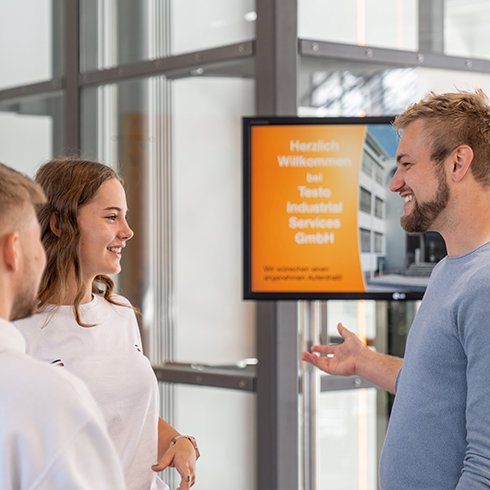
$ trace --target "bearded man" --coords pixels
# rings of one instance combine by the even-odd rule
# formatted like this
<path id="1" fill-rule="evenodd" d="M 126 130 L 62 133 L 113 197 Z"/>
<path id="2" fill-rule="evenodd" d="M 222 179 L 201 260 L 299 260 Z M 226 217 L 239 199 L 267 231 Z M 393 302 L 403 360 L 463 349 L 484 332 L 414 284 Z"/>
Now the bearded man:
<path id="1" fill-rule="evenodd" d="M 409 233 L 439 232 L 444 239 L 448 254 L 434 269 L 420 308 L 410 330 L 404 360 L 371 351 L 351 332 L 339 324 L 338 330 L 344 341 L 341 345 L 313 346 L 311 351 L 328 355 L 324 358 L 304 351 L 302 359 L 333 375 L 358 375 L 396 395 L 380 463 L 380 487 L 387 490 L 490 489 L 490 125 L 490 109 L 487 98 L 481 90 L 438 95 L 431 93 L 395 119 L 394 127 L 402 134 L 397 153 L 397 169 L 389 188 L 405 200 L 401 225 Z"/>

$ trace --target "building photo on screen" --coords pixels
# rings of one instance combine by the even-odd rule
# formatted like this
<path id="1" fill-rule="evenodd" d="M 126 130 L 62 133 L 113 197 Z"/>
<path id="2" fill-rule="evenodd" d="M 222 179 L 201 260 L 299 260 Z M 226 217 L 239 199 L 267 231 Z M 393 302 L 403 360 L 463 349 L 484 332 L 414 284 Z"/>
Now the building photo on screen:
<path id="1" fill-rule="evenodd" d="M 389 117 L 329 118 L 272 117 L 268 118 L 243 118 L 244 179 L 244 298 L 251 299 L 331 299 L 337 298 L 417 299 L 422 297 L 432 269 L 446 253 L 444 242 L 438 233 L 407 234 L 400 226 L 404 202 L 400 195 L 389 190 L 390 182 L 396 170 L 396 151 L 399 139 Z"/>

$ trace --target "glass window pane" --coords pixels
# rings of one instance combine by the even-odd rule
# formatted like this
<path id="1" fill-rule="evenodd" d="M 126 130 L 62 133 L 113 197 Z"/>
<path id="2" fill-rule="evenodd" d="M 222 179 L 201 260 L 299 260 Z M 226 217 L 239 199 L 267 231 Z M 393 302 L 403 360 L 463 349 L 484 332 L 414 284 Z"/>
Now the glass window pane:
<path id="1" fill-rule="evenodd" d="M 358 116 L 395 115 L 401 113 L 411 104 L 417 102 L 431 90 L 437 93 L 450 92 L 457 90 L 473 90 L 480 87 L 490 95 L 490 75 L 485 73 L 476 73 L 463 71 L 420 67 L 415 68 L 389 67 L 382 69 L 377 65 L 347 61 L 311 58 L 303 56 L 300 60 L 300 70 L 298 87 L 299 101 L 299 116 Z M 363 168 L 365 172 L 370 170 Z"/>
<path id="2" fill-rule="evenodd" d="M 172 16 L 172 29 L 171 54 L 177 54 L 211 48 L 219 46 L 237 43 L 255 38 L 255 0 L 216 0 L 212 2 L 204 2 L 200 0 L 172 0 L 171 12 Z"/>
<path id="3" fill-rule="evenodd" d="M 360 210 L 366 213 L 370 214 L 371 212 L 371 201 L 372 193 L 368 191 L 361 187 L 360 190 Z"/>
<path id="4" fill-rule="evenodd" d="M 376 232 L 374 232 L 374 252 L 377 253 L 383 253 L 383 234 Z"/>
<path id="5" fill-rule="evenodd" d="M 374 345 L 376 336 L 380 334 L 380 327 L 381 321 L 377 317 L 376 302 L 373 300 L 348 301 L 344 300 L 329 300 L 327 310 L 327 321 L 329 342 L 336 342 L 341 340 L 337 330 L 338 323 L 342 323 L 347 328 L 353 332 L 360 335 L 364 324 L 366 329 L 366 336 L 368 345 Z"/>
<path id="6" fill-rule="evenodd" d="M 444 48 L 445 54 L 458 56 L 484 58 L 490 58 L 490 32 L 488 28 L 490 21 L 490 4 L 488 1 L 476 0 L 444 0 Z"/>
<path id="7" fill-rule="evenodd" d="M 319 461 L 320 473 L 320 489 L 347 490 L 355 489 L 376 490 L 378 486 L 378 464 L 380 452 L 386 431 L 387 419 L 387 412 L 386 403 L 383 403 L 383 392 L 378 393 L 375 388 L 333 392 L 325 392 L 320 395 L 319 429 L 320 447 Z"/>
<path id="8" fill-rule="evenodd" d="M 298 0 L 298 37 L 306 39 L 372 46 L 404 50 L 418 50 L 418 0 L 346 0 L 339 2 L 332 0 Z"/>
<path id="9" fill-rule="evenodd" d="M 82 88 L 81 97 L 81 148 L 84 156 L 112 165 L 117 164 L 122 148 L 120 144 L 121 139 L 119 134 L 120 130 L 119 121 L 124 118 L 126 113 L 131 113 L 125 106 L 132 92 L 140 107 L 134 108 L 136 113 L 140 114 L 146 112 L 145 102 L 139 102 L 146 99 L 148 90 L 146 85 L 139 80 L 95 87 Z M 121 86 L 123 102 L 119 100 Z M 148 163 L 145 158 L 144 165 Z"/>
<path id="10" fill-rule="evenodd" d="M 254 81 L 243 79 L 198 77 L 172 81 L 173 126 L 172 131 L 174 197 L 174 242 L 176 342 L 176 361 L 190 361 L 206 363 L 227 363 L 254 356 L 255 308 L 253 302 L 242 302 L 241 181 L 241 116 L 254 113 Z"/>
<path id="11" fill-rule="evenodd" d="M 164 360 L 205 363 L 228 363 L 255 356 L 255 303 L 242 301 L 241 188 L 241 116 L 254 113 L 254 82 L 246 79 L 193 77 L 170 82 L 158 77 L 84 89 L 82 93 L 82 150 L 84 155 L 111 164 L 118 164 L 126 181 L 129 211 L 129 221 L 135 232 L 124 252 L 121 279 L 122 293 L 143 310 L 143 336 L 147 335 L 147 352 L 155 363 Z M 168 214 L 158 214 L 163 207 Z M 167 117 L 172 106 L 172 118 Z"/>
<path id="12" fill-rule="evenodd" d="M 298 84 L 298 112 L 300 116 L 366 116 L 387 115 L 391 116 L 401 113 L 411 104 L 417 102 L 431 90 L 437 93 L 452 92 L 458 89 L 465 90 L 483 89 L 485 93 L 490 94 L 490 74 L 463 71 L 420 67 L 408 68 L 389 66 L 382 68 L 378 65 L 355 62 L 313 58 L 302 56 L 300 60 L 300 68 Z"/>
<path id="13" fill-rule="evenodd" d="M 172 425 L 181 433 L 195 435 L 202 456 L 197 463 L 197 473 L 196 488 L 219 490 L 248 490 L 256 488 L 256 458 L 255 453 L 256 415 L 256 399 L 254 393 L 246 393 L 234 390 L 183 385 L 175 385 L 173 389 L 175 398 L 173 408 L 175 415 Z M 176 474 L 175 470 L 171 470 L 173 482 L 166 479 L 171 488 L 176 488 L 180 480 Z"/>
<path id="14" fill-rule="evenodd" d="M 168 303 L 171 292 L 162 288 L 162 284 L 169 283 L 169 266 L 161 257 L 169 251 L 164 247 L 168 240 L 166 222 L 162 214 L 162 201 L 154 197 L 167 194 L 164 179 L 155 177 L 157 169 L 165 169 L 168 164 L 162 151 L 166 133 L 161 124 L 166 107 L 162 102 L 166 81 L 161 77 L 129 80 L 121 83 L 83 89 L 81 100 L 81 144 L 83 157 L 96 160 L 117 167 L 124 179 L 128 205 L 128 219 L 135 236 L 128 242 L 123 254 L 122 271 L 117 277 L 123 295 L 142 311 L 142 330 L 145 352 L 153 362 L 162 362 L 161 352 L 166 351 L 170 357 L 173 345 L 160 340 L 171 336 L 171 325 L 164 320 L 170 317 Z"/>
<path id="15" fill-rule="evenodd" d="M 248 112 L 253 103 L 253 82 L 245 80 L 210 79 L 170 82 L 161 76 L 84 89 L 82 95 L 82 155 L 119 166 L 126 182 L 130 224 L 136 233 L 125 250 L 121 284 L 122 292 L 143 309 L 142 327 L 146 353 L 155 362 L 159 361 L 158 349 L 166 350 L 167 357 L 185 359 L 196 362 L 218 362 L 254 355 L 254 305 L 241 301 L 240 192 L 241 147 L 240 142 L 241 114 Z M 255 487 L 255 395 L 245 391 L 164 384 L 160 385 L 162 415 L 182 433 L 192 434 L 197 438 L 203 455 L 198 467 L 198 486 L 204 488 L 231 488 L 249 489 Z M 173 261 L 163 260 L 159 249 L 173 229 L 170 239 L 174 244 Z M 169 205 L 173 192 L 174 226 L 159 213 L 163 203 Z M 178 480 L 173 469 L 164 476 L 173 488 L 177 488 Z M 127 293 L 132 283 L 137 290 L 136 301 Z M 174 182 L 164 170 L 172 162 Z M 168 283 L 175 283 L 175 291 L 164 289 Z M 170 319 L 169 323 L 162 324 L 164 318 Z M 173 117 L 168 117 L 171 106 Z"/>
<path id="16" fill-rule="evenodd" d="M 469 73 L 465 71 L 422 68 L 417 68 L 417 82 L 416 80 L 417 89 L 416 102 L 429 91 L 431 90 L 437 93 L 452 92 L 458 89 L 465 90 L 473 90 L 480 87 L 486 94 L 490 96 L 490 74 L 480 73 Z"/>
<path id="17" fill-rule="evenodd" d="M 378 197 L 375 197 L 375 216 L 379 218 L 383 218 L 383 200 Z"/>
<path id="18" fill-rule="evenodd" d="M 15 101 L 0 101 L 0 162 L 7 164 L 33 177 L 39 165 L 63 152 L 63 99 L 61 94 L 50 94 L 50 97 L 42 96 L 16 99 Z"/>
<path id="19" fill-rule="evenodd" d="M 165 40 L 157 36 L 164 28 L 165 13 L 160 2 L 155 2 L 148 0 L 143 0 L 136 2 L 132 0 L 80 0 L 80 68 L 82 72 L 113 67 L 119 65 L 144 60 L 158 55 L 151 56 L 151 49 L 158 43 L 160 49 L 166 49 Z"/>
<path id="20" fill-rule="evenodd" d="M 61 75 L 62 71 L 61 32 L 62 0 L 27 0 L 22 2 L 7 0 L 0 0 L 0 67 L 0 89 L 45 81 Z"/>
<path id="21" fill-rule="evenodd" d="M 375 179 L 378 183 L 383 184 L 384 172 L 384 168 L 376 162 L 375 169 Z"/>
<path id="22" fill-rule="evenodd" d="M 361 163 L 361 170 L 365 173 L 370 176 L 372 175 L 373 164 L 373 160 L 370 156 L 369 154 L 365 153 Z"/>
<path id="23" fill-rule="evenodd" d="M 80 64 L 82 72 L 113 67 L 118 65 L 237 43 L 253 39 L 255 34 L 255 0 L 216 0 L 212 2 L 204 2 L 200 0 L 170 0 L 163 2 L 152 0 L 143 0 L 136 2 L 132 0 L 100 0 L 96 3 L 92 0 L 80 0 L 81 25 L 80 32 L 81 51 Z"/>
<path id="24" fill-rule="evenodd" d="M 366 252 L 366 253 L 371 251 L 371 234 L 370 230 L 362 229 L 361 227 L 360 231 L 361 245 L 361 252 Z"/>

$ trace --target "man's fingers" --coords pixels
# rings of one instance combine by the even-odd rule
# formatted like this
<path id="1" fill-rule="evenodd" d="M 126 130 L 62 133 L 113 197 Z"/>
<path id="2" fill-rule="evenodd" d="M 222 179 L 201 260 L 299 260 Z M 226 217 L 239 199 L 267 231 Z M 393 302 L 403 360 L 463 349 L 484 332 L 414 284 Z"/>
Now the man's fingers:
<path id="1" fill-rule="evenodd" d="M 323 354 L 332 354 L 336 351 L 335 350 L 338 345 L 332 344 L 334 345 L 315 345 L 311 347 L 311 352 L 317 352 Z"/>
<path id="2" fill-rule="evenodd" d="M 303 352 L 302 356 L 302 360 L 308 362 L 316 367 L 317 367 L 323 370 L 328 369 L 329 364 L 330 362 L 330 358 L 328 357 L 320 357 L 314 354 L 309 353 L 307 352 Z"/>
<path id="3" fill-rule="evenodd" d="M 352 334 L 352 332 L 346 328 L 340 323 L 338 323 L 337 329 L 339 333 L 344 339 L 350 334 Z"/>
<path id="4" fill-rule="evenodd" d="M 311 362 L 311 354 L 307 352 L 303 352 L 301 358 L 302 360 L 307 362 Z"/>
<path id="5" fill-rule="evenodd" d="M 314 364 L 318 358 L 319 357 L 315 355 L 308 352 L 303 352 L 302 355 L 302 360 L 310 363 Z"/>

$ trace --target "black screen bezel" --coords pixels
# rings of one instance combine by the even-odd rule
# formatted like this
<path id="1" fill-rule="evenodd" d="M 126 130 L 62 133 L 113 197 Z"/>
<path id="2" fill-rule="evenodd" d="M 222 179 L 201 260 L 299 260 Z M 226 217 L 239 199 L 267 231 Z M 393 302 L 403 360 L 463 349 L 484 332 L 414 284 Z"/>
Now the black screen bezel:
<path id="1" fill-rule="evenodd" d="M 393 116 L 355 117 L 290 117 L 273 116 L 269 117 L 243 117 L 242 121 L 243 169 L 243 300 L 327 300 L 331 299 L 354 300 L 366 299 L 379 300 L 421 300 L 425 292 L 415 291 L 359 292 L 256 292 L 251 290 L 251 267 L 252 263 L 251 250 L 252 230 L 251 211 L 251 184 L 252 180 L 251 155 L 251 130 L 253 126 L 276 125 L 357 125 L 390 124 L 395 120 Z"/>

